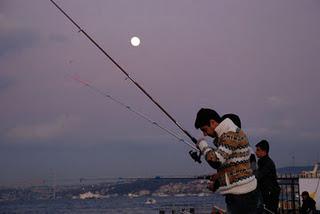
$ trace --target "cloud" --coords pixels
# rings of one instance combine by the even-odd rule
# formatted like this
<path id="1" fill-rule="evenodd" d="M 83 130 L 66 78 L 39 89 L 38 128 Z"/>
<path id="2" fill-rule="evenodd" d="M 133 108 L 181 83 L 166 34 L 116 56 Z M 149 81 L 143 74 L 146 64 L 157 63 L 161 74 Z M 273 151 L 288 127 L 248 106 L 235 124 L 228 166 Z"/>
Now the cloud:
<path id="1" fill-rule="evenodd" d="M 14 81 L 13 79 L 3 75 L 1 75 L 0 78 L 0 93 L 5 91 L 12 85 Z"/>
<path id="2" fill-rule="evenodd" d="M 268 104 L 273 107 L 275 108 L 279 108 L 284 106 L 288 104 L 287 103 L 285 99 L 278 96 L 269 96 L 269 98 L 268 96 L 266 100 L 267 104 Z"/>
<path id="3" fill-rule="evenodd" d="M 269 136 L 278 135 L 280 132 L 280 130 L 271 128 L 263 127 L 258 127 L 256 128 L 250 128 L 246 129 L 248 135 L 251 136 Z"/>
<path id="4" fill-rule="evenodd" d="M 320 133 L 317 131 L 301 131 L 303 132 L 299 133 L 299 135 L 302 139 L 310 141 L 320 141 Z"/>
<path id="5" fill-rule="evenodd" d="M 55 42 L 61 43 L 65 43 L 67 40 L 68 42 L 68 40 L 67 36 L 66 36 L 59 34 L 53 34 L 49 35 L 49 40 Z"/>
<path id="6" fill-rule="evenodd" d="M 31 47 L 35 44 L 38 39 L 39 41 L 39 35 L 35 33 L 35 31 L 25 27 L 16 25 L 5 17 L 5 16 L 0 14 L 0 57 L 13 52 L 21 51 L 22 49 Z"/>
<path id="7" fill-rule="evenodd" d="M 8 139 L 15 140 L 37 141 L 46 140 L 52 139 L 61 136 L 74 127 L 75 124 L 77 123 L 78 119 L 74 117 L 73 118 L 67 117 L 63 115 L 56 118 L 54 120 L 41 123 L 22 125 L 17 126 L 8 130 L 6 135 Z"/>
<path id="8" fill-rule="evenodd" d="M 283 129 L 287 130 L 295 127 L 296 123 L 293 119 L 284 118 L 279 120 L 278 119 L 277 126 L 278 127 L 280 128 L 278 129 Z"/>
<path id="9" fill-rule="evenodd" d="M 0 3 L 0 12 L 5 10 L 7 7 L 9 1 L 7 0 L 1 0 Z M 0 14 L 0 21 L 1 19 L 1 12 Z"/>
<path id="10" fill-rule="evenodd" d="M 270 138 L 275 137 L 279 137 L 283 138 L 287 136 L 290 136 L 292 132 L 296 132 L 295 133 L 299 132 L 299 128 L 293 119 L 283 118 L 282 119 L 278 118 L 274 118 L 273 120 L 266 123 L 262 126 L 258 127 L 250 127 L 246 129 L 248 136 Z"/>

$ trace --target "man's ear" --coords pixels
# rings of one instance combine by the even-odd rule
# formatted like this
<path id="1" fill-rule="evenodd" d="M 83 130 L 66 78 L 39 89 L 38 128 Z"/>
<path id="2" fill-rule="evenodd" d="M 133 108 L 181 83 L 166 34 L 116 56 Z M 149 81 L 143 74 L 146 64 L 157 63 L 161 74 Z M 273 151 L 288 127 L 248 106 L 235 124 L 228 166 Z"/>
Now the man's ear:
<path id="1" fill-rule="evenodd" d="M 217 126 L 216 125 L 216 121 L 212 119 L 210 119 L 209 123 L 210 121 L 210 126 L 213 127 Z"/>

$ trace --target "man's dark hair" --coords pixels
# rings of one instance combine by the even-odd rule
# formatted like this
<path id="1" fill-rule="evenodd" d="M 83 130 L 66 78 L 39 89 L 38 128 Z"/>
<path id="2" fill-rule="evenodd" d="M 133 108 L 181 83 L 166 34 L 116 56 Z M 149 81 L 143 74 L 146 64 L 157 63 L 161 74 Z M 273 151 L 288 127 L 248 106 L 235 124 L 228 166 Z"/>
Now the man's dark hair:
<path id="1" fill-rule="evenodd" d="M 267 140 L 261 140 L 260 142 L 256 144 L 256 147 L 258 147 L 263 150 L 267 152 L 268 154 L 269 152 L 269 144 Z"/>
<path id="2" fill-rule="evenodd" d="M 198 129 L 203 126 L 208 125 L 209 127 L 210 123 L 211 118 L 212 119 L 219 123 L 222 121 L 220 115 L 215 111 L 214 110 L 205 108 L 202 108 L 198 111 L 197 116 L 195 122 L 195 128 Z"/>
<path id="3" fill-rule="evenodd" d="M 237 127 L 241 128 L 241 121 L 238 115 L 230 113 L 228 114 L 226 114 L 221 117 L 221 121 L 222 121 L 227 118 L 229 118 Z"/>
<path id="4" fill-rule="evenodd" d="M 307 191 L 303 191 L 301 195 L 304 196 L 309 196 L 309 193 Z"/>

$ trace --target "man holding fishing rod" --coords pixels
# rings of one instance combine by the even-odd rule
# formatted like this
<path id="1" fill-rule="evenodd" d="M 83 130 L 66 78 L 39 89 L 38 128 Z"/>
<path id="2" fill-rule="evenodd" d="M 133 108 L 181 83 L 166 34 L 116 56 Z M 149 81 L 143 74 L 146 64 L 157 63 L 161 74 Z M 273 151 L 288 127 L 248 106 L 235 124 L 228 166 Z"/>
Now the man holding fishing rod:
<path id="1" fill-rule="evenodd" d="M 257 205 L 256 187 L 257 183 L 250 167 L 249 156 L 250 158 L 249 144 L 245 134 L 228 118 L 222 120 L 220 116 L 213 110 L 209 109 L 201 109 L 198 113 L 195 125 L 197 129 L 201 129 L 205 136 L 209 136 L 217 139 L 217 149 L 209 148 L 207 142 L 202 139 L 198 141 L 187 132 L 161 105 L 136 81 L 124 69 L 84 30 L 53 0 L 50 0 L 52 3 L 81 33 L 118 68 L 120 72 L 124 74 L 128 80 L 132 82 L 135 86 L 155 104 L 173 123 L 191 139 L 193 143 L 197 143 L 197 146 L 207 161 L 212 167 L 217 168 L 218 174 L 217 172 L 220 185 L 218 189 L 220 192 L 226 196 L 227 209 L 229 213 L 237 213 L 246 214 L 255 213 Z M 193 159 L 200 163 L 200 157 L 197 156 L 196 152 L 189 152 Z M 98 93 L 104 96 L 108 96 L 86 83 L 83 83 L 87 86 Z"/>
<path id="2" fill-rule="evenodd" d="M 258 195 L 256 189 L 257 185 L 257 181 L 253 173 L 250 163 L 250 152 L 248 139 L 245 134 L 231 119 L 227 118 L 223 119 L 217 112 L 211 109 L 201 108 L 197 114 L 195 124 L 195 128 L 201 130 L 205 136 L 215 138 L 216 149 L 209 147 L 207 142 L 203 139 L 198 139 L 197 146 L 209 164 L 218 170 L 215 179 L 218 179 L 219 186 L 216 186 L 218 192 L 225 196 L 225 200 L 227 207 L 227 212 L 233 214 L 251 214 L 257 212 Z"/>

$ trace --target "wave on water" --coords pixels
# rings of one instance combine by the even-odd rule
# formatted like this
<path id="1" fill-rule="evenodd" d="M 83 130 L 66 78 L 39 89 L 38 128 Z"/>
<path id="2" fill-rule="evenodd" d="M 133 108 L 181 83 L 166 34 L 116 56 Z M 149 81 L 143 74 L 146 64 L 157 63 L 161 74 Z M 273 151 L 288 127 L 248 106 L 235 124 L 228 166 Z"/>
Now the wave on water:
<path id="1" fill-rule="evenodd" d="M 68 200 L 64 199 L 56 200 L 48 200 L 24 201 L 2 202 L 0 204 L 0 213 L 9 213 L 7 214 L 15 213 L 19 214 L 26 213 L 44 213 L 48 214 L 59 213 L 65 213 L 69 214 L 78 213 L 112 213 L 141 214 L 158 214 L 161 209 L 166 213 L 170 213 L 174 210 L 176 213 L 184 210 L 194 209 L 196 213 L 210 213 L 213 206 L 217 206 L 221 208 L 225 208 L 224 199 L 222 196 L 214 194 L 209 196 L 182 196 L 176 197 L 172 196 L 164 197 L 153 197 L 153 203 L 146 203 L 146 201 L 150 200 L 150 197 L 143 197 L 131 198 L 122 196 L 99 199 L 93 199 L 83 200 L 79 199 L 75 200 Z"/>

